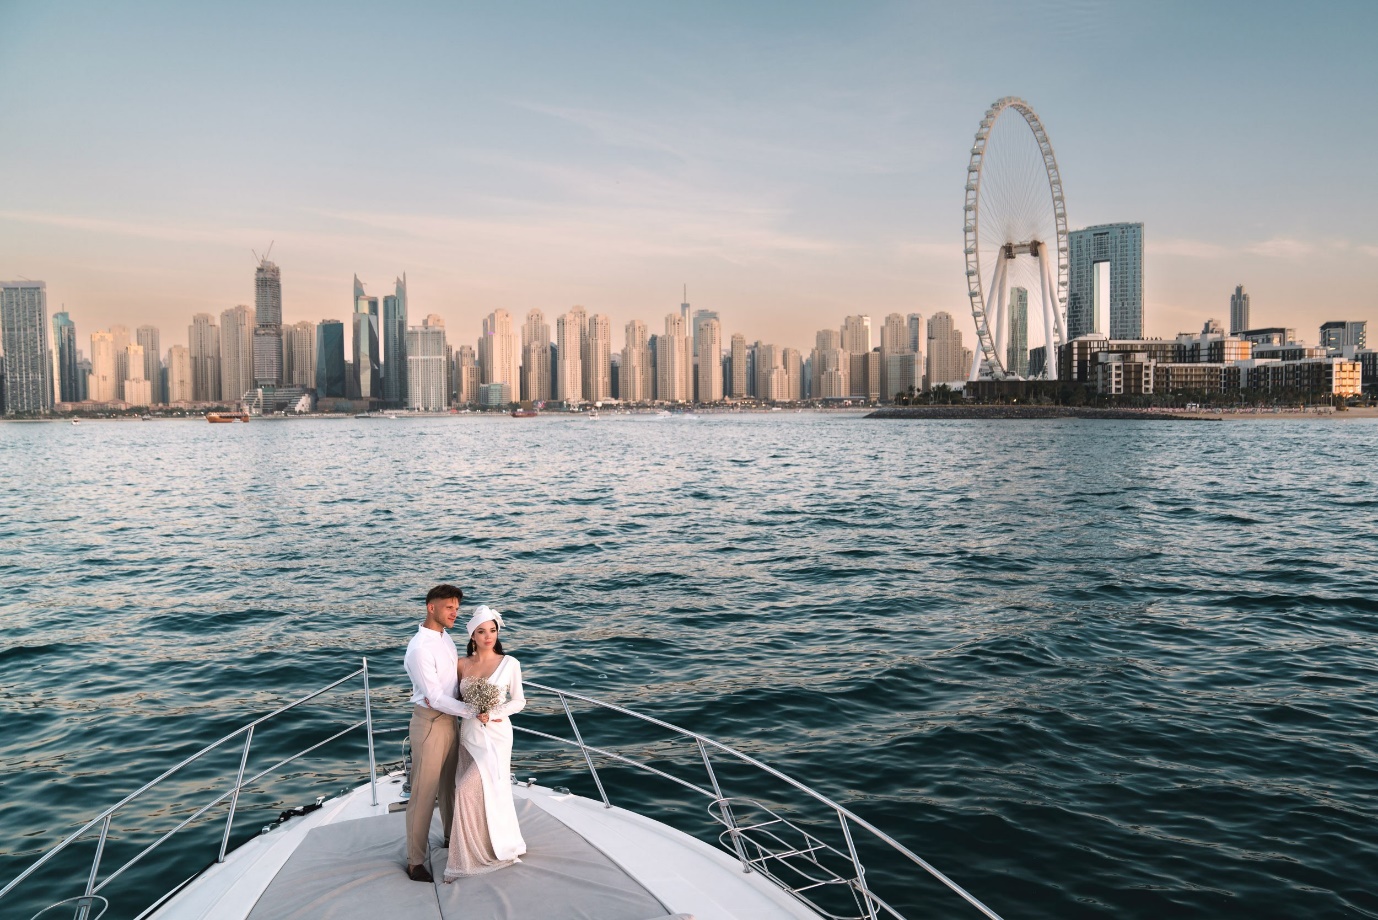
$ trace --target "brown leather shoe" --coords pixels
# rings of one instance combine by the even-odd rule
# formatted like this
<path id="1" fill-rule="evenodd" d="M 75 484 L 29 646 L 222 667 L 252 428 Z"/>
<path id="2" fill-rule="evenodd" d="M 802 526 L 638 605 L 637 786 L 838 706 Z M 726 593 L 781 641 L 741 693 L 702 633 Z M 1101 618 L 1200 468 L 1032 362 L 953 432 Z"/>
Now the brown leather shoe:
<path id="1" fill-rule="evenodd" d="M 421 882 L 434 883 L 434 879 L 426 866 L 422 863 L 421 865 L 409 866 L 407 870 L 408 876 L 411 880 Z"/>

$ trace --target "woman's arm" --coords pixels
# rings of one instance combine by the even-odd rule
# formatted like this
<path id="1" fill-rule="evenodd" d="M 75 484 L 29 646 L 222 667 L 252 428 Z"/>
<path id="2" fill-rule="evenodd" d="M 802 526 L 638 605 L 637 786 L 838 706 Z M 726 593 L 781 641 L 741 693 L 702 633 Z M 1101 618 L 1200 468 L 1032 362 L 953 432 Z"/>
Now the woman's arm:
<path id="1" fill-rule="evenodd" d="M 511 670 L 512 674 L 508 682 L 509 700 L 492 709 L 491 717 L 496 720 L 518 713 L 524 709 L 526 702 L 523 689 L 521 671 L 519 662 L 513 658 Z"/>

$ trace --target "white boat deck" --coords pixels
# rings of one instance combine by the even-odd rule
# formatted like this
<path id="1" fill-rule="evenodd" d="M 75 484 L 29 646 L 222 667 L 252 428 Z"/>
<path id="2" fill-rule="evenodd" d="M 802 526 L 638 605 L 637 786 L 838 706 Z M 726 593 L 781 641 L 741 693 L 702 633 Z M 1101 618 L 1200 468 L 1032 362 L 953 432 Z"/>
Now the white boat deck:
<path id="1" fill-rule="evenodd" d="M 391 810 L 400 800 L 402 777 L 396 774 L 378 781 L 378 806 L 371 805 L 368 784 L 244 844 L 153 913 L 154 920 L 349 920 L 384 917 L 394 920 L 648 920 L 677 917 L 703 920 L 818 920 L 818 915 L 756 873 L 744 873 L 738 860 L 723 851 L 639 814 L 538 786 L 513 788 L 528 851 L 520 864 L 483 876 L 445 884 L 443 836 L 437 816 L 432 825 L 432 886 L 406 878 L 403 814 Z"/>

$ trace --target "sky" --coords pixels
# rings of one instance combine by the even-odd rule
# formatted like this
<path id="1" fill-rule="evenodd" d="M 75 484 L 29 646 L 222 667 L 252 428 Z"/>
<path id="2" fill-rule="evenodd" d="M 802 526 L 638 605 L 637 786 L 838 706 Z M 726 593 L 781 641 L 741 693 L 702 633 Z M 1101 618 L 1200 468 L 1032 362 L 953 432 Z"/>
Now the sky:
<path id="1" fill-rule="evenodd" d="M 611 316 L 619 348 L 623 323 L 641 318 L 655 333 L 682 299 L 719 313 L 727 335 L 809 349 L 816 329 L 839 326 L 844 315 L 950 311 L 971 337 L 960 212 L 972 138 L 988 106 L 1001 96 L 1022 96 L 1038 111 L 1058 156 L 1071 228 L 1125 220 L 1145 223 L 1145 333 L 1166 337 L 1227 316 L 1234 284 L 1251 293 L 1253 326 L 1295 325 L 1309 341 L 1325 319 L 1376 319 L 1373 277 L 1378 265 L 1378 108 L 1370 98 L 1378 80 L 1378 4 L 1233 2 L 803 3 L 351 3 L 0 2 L 0 277 L 46 280 L 50 311 L 67 308 L 85 349 L 89 332 L 117 323 L 161 326 L 164 347 L 184 340 L 191 315 L 253 302 L 254 251 L 271 250 L 282 271 L 284 321 L 347 317 L 355 273 L 379 297 L 406 271 L 412 322 L 439 313 L 453 345 L 476 340 L 483 315 L 504 307 L 519 321 L 534 306 L 553 319 L 574 304 Z"/>

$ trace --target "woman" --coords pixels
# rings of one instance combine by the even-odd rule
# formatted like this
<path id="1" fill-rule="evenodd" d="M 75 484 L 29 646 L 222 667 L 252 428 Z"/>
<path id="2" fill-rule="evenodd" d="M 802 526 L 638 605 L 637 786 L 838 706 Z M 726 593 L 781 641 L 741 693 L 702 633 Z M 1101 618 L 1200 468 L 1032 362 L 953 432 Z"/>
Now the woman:
<path id="1" fill-rule="evenodd" d="M 511 756 L 513 732 L 509 717 L 525 707 L 520 666 L 515 658 L 504 654 L 498 635 L 503 622 L 500 614 L 483 604 L 477 608 L 467 624 L 469 639 L 466 656 L 458 660 L 461 698 L 465 700 L 462 713 L 455 803 L 449 853 L 444 877 L 447 883 L 461 877 L 486 873 L 516 863 L 526 850 L 517 819 L 511 791 Z M 476 684 L 485 680 L 502 691 L 502 702 L 483 712 L 470 703 Z"/>

